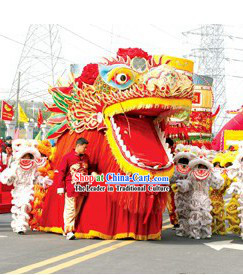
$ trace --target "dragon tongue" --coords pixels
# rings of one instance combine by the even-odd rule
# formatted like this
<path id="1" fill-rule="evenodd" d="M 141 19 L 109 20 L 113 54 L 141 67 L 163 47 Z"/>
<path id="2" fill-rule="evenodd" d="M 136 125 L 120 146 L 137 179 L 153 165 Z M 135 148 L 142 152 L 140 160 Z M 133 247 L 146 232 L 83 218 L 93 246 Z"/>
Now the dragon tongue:
<path id="1" fill-rule="evenodd" d="M 146 117 L 140 118 L 136 116 L 115 115 L 114 120 L 116 127 L 119 128 L 119 134 L 128 151 L 129 151 L 131 155 L 136 157 L 138 162 L 146 166 L 153 167 L 158 167 L 155 169 L 159 169 L 164 166 L 168 164 L 169 160 L 161 142 L 155 129 L 152 117 Z"/>

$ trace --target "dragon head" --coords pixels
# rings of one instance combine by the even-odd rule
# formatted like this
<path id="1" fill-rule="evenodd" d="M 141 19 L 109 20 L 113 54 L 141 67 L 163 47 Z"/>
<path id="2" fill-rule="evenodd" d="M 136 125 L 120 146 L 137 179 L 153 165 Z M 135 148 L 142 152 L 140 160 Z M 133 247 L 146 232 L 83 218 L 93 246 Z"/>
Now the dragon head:
<path id="1" fill-rule="evenodd" d="M 193 92 L 192 76 L 193 62 L 188 60 L 166 56 L 150 56 L 141 49 L 120 49 L 116 58 L 104 59 L 100 64 L 90 64 L 85 67 L 81 76 L 73 80 L 69 87 L 50 88 L 55 105 L 47 106 L 49 110 L 60 113 L 49 118 L 49 124 L 55 125 L 49 133 L 49 138 L 59 137 L 67 129 L 71 132 L 81 133 L 86 130 L 104 131 L 113 155 L 121 168 L 125 173 L 156 174 L 167 174 L 173 165 L 173 159 L 164 134 L 168 118 L 176 113 L 183 112 L 191 108 Z"/>

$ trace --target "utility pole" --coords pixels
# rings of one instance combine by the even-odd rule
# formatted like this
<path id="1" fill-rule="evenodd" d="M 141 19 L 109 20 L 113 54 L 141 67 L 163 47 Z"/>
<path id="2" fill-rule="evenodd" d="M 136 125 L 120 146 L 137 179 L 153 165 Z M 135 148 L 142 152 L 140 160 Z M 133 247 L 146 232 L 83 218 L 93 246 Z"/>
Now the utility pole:
<path id="1" fill-rule="evenodd" d="M 18 105 L 19 107 L 19 98 L 20 86 L 20 82 L 21 72 L 18 72 L 18 80 L 17 93 L 16 108 L 16 129 L 18 129 L 19 123 L 19 118 L 18 120 L 19 116 L 19 110 Z"/>
<path id="2" fill-rule="evenodd" d="M 210 25 L 203 25 L 198 29 L 182 33 L 186 36 L 192 35 L 193 37 L 198 36 L 200 39 L 200 47 L 192 50 L 192 54 L 188 55 L 194 58 L 195 62 L 197 66 L 196 71 L 197 74 L 206 75 L 213 78 L 214 104 L 213 111 L 215 111 L 220 104 L 221 108 L 220 111 L 216 118 L 213 127 L 213 131 L 215 135 L 222 127 L 225 122 L 226 102 L 225 75 L 225 47 L 224 43 L 225 41 L 224 26 L 219 24 L 212 24 Z"/>
<path id="3" fill-rule="evenodd" d="M 18 82 L 18 72 L 21 71 L 21 82 L 19 90 L 19 96 L 21 100 L 26 101 L 52 101 L 51 97 L 48 91 L 49 86 L 55 86 L 58 78 L 63 75 L 67 65 L 65 59 L 61 57 L 62 45 L 58 26 L 53 24 L 52 25 L 42 24 L 31 24 L 29 27 L 16 71 L 9 96 L 9 100 L 16 98 L 16 94 Z"/>

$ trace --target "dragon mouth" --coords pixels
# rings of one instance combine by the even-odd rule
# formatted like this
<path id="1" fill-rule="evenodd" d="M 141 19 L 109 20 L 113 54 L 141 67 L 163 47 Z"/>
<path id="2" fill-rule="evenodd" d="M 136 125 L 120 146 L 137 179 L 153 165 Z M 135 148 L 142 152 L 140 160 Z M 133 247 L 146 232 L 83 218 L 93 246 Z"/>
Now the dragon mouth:
<path id="1" fill-rule="evenodd" d="M 149 172 L 153 174 L 157 172 L 159 173 L 172 168 L 173 164 L 173 155 L 171 154 L 171 150 L 168 143 L 166 143 L 165 130 L 168 117 L 174 114 L 185 110 L 182 105 L 175 106 L 158 104 L 141 104 L 146 99 L 141 99 L 140 104 L 135 104 L 132 108 L 126 108 L 126 104 L 122 103 L 121 109 L 119 111 L 119 104 L 115 112 L 107 112 L 108 116 L 106 122 L 109 134 L 107 134 L 109 143 L 116 147 L 118 150 L 112 151 L 117 160 L 121 154 L 121 158 L 131 165 L 134 169 L 125 169 L 125 172 Z M 120 167 L 125 168 L 124 161 Z"/>
<path id="2" fill-rule="evenodd" d="M 172 166 L 172 156 L 168 145 L 165 141 L 165 137 L 163 129 L 161 129 L 159 123 L 154 123 L 155 117 L 151 116 L 137 115 L 128 113 L 126 114 L 121 114 L 111 117 L 111 122 L 114 136 L 117 144 L 122 154 L 126 160 L 132 163 L 136 166 L 146 169 L 154 170 L 158 170 Z"/>

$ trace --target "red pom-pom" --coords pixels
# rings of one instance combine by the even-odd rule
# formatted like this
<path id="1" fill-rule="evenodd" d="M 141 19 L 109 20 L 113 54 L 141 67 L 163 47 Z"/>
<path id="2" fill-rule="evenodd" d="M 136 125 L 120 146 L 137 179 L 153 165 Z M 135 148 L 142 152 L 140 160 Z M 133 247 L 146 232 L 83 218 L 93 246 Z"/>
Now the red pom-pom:
<path id="1" fill-rule="evenodd" d="M 145 58 L 145 59 L 150 61 L 152 57 L 153 56 L 148 55 L 148 53 L 139 48 L 119 48 L 118 53 L 117 51 L 117 56 L 118 56 L 122 57 L 126 62 L 127 60 L 127 56 L 129 56 L 131 60 L 132 59 L 135 57 Z"/>
<path id="2" fill-rule="evenodd" d="M 98 68 L 98 64 L 87 64 L 83 69 L 81 76 L 75 79 L 76 83 L 78 83 L 78 86 L 81 86 L 81 82 L 83 82 L 90 85 L 93 85 L 99 73 Z"/>

